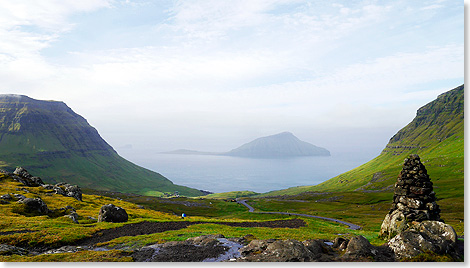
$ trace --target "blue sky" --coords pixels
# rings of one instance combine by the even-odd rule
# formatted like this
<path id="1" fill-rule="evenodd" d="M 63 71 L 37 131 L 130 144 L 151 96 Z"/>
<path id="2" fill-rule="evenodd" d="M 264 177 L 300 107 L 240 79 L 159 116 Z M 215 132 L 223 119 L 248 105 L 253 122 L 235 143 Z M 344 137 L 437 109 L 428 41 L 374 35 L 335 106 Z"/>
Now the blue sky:
<path id="1" fill-rule="evenodd" d="M 390 137 L 413 118 L 417 109 L 442 93 L 464 83 L 464 2 L 455 0 L 395 1 L 347 1 L 243 0 L 234 1 L 202 0 L 187 1 L 51 0 L 32 1 L 18 0 L 0 2 L 0 92 L 22 94 L 39 99 L 62 100 L 96 127 L 105 139 L 116 149 L 131 143 L 135 149 L 162 151 L 182 148 L 217 151 L 228 150 L 252 139 L 289 130 L 300 138 L 333 151 L 364 149 L 378 154 Z"/>

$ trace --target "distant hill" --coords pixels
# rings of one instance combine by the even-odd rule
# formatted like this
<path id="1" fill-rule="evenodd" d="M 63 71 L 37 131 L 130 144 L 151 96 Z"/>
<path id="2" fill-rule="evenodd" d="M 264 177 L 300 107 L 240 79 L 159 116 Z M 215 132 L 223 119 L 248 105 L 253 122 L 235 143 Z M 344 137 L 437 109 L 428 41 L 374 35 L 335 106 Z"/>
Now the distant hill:
<path id="1" fill-rule="evenodd" d="M 289 132 L 285 132 L 274 135 L 259 138 L 243 145 L 224 154 L 225 155 L 242 157 L 265 158 L 299 157 L 304 156 L 330 156 L 330 152 L 324 148 L 318 147 L 309 143 L 302 141 Z"/>
<path id="2" fill-rule="evenodd" d="M 423 162 L 434 185 L 435 191 L 440 198 L 455 198 L 456 202 L 462 202 L 464 194 L 464 85 L 460 86 L 440 95 L 433 101 L 420 108 L 417 112 L 415 118 L 406 126 L 396 133 L 385 147 L 381 154 L 374 159 L 354 169 L 318 185 L 297 187 L 269 193 L 266 195 L 296 194 L 307 191 L 323 191 L 327 192 L 338 191 L 391 191 L 402 166 L 404 159 L 410 154 L 418 154 Z"/>
<path id="3" fill-rule="evenodd" d="M 173 154 L 190 155 L 220 155 L 224 153 L 220 153 L 204 152 L 192 150 L 183 149 L 179 149 L 179 150 L 170 151 L 161 153 L 164 154 Z"/>
<path id="4" fill-rule="evenodd" d="M 202 155 L 216 155 L 231 156 L 251 158 L 283 158 L 292 157 L 315 156 L 330 156 L 330 152 L 324 148 L 318 147 L 309 143 L 302 141 L 289 132 L 284 132 L 278 134 L 259 138 L 254 140 L 228 152 L 214 153 L 216 152 L 201 152 L 199 151 L 182 149 L 168 152 L 164 152 L 164 154 Z"/>
<path id="5" fill-rule="evenodd" d="M 0 95 L 0 166 L 7 169 L 13 169 L 18 165 L 25 167 L 28 171 L 41 177 L 48 182 L 64 181 L 85 188 L 91 188 L 99 190 L 107 190 L 138 193 L 143 194 L 158 194 L 177 191 L 181 194 L 192 196 L 203 195 L 198 190 L 176 185 L 162 175 L 136 165 L 119 156 L 108 143 L 102 139 L 96 129 L 89 125 L 85 119 L 74 112 L 64 102 L 36 100 L 22 95 Z"/>

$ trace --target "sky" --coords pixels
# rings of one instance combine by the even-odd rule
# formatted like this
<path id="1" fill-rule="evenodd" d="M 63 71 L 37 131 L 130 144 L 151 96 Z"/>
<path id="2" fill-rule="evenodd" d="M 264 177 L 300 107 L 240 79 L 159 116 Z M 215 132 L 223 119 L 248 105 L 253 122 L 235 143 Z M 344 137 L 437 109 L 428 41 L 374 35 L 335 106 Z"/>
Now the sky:
<path id="1" fill-rule="evenodd" d="M 63 101 L 76 112 L 84 117 L 120 154 L 131 155 L 132 151 L 158 152 L 185 148 L 204 151 L 226 151 L 259 137 L 290 131 L 300 139 L 328 149 L 333 153 L 366 151 L 372 156 L 378 155 L 393 135 L 413 119 L 418 108 L 435 99 L 438 95 L 464 83 L 464 2 L 452 0 L 393 1 L 275 0 L 161 0 L 157 1 L 143 0 L 16 0 L 0 2 L 0 93 L 26 95 L 35 99 Z"/>

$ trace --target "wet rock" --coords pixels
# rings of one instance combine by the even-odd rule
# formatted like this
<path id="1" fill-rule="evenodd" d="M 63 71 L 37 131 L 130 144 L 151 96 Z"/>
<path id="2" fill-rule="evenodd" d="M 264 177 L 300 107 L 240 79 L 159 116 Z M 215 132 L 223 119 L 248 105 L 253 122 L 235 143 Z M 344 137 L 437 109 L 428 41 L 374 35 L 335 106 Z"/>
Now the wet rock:
<path id="1" fill-rule="evenodd" d="M 252 241 L 249 245 L 245 247 L 240 250 L 241 254 L 245 256 L 243 261 L 258 262 L 301 262 L 310 261 L 314 260 L 316 256 L 301 242 L 292 239 L 290 240 L 276 240 L 272 242 L 269 242 L 265 240 L 256 240 Z"/>
<path id="2" fill-rule="evenodd" d="M 98 222 L 112 222 L 116 223 L 123 222 L 127 222 L 128 220 L 128 215 L 126 211 L 123 208 L 115 206 L 114 204 L 110 204 L 106 205 L 103 205 L 100 210 L 99 213 L 98 218 Z"/>
<path id="3" fill-rule="evenodd" d="M 30 254 L 28 253 L 30 252 L 25 249 L 9 245 L 4 244 L 0 244 L 0 256 L 11 255 L 20 255 L 22 256 Z"/>
<path id="4" fill-rule="evenodd" d="M 184 241 L 174 241 L 161 244 L 151 245 L 135 250 L 132 254 L 134 261 L 139 262 L 198 262 L 216 260 L 218 256 L 224 254 L 228 249 L 223 246 L 217 239 L 223 239 L 223 235 L 208 235 L 198 237 L 190 238 Z"/>

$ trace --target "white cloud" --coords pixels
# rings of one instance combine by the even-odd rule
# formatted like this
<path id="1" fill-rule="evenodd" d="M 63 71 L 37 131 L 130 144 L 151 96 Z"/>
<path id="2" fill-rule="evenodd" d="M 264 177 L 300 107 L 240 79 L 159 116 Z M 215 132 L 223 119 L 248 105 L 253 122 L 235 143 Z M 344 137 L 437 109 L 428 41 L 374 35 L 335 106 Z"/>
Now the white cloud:
<path id="1" fill-rule="evenodd" d="M 0 3 L 0 90 L 31 95 L 36 98 L 64 100 L 74 109 L 107 133 L 117 132 L 125 126 L 112 118 L 126 118 L 121 121 L 138 128 L 144 121 L 150 134 L 164 124 L 167 132 L 189 133 L 197 128 L 229 132 L 243 127 L 273 129 L 282 126 L 303 128 L 306 124 L 327 127 L 376 127 L 406 122 L 417 106 L 433 98 L 445 88 L 434 86 L 427 91 L 413 92 L 428 83 L 463 78 L 463 44 L 454 41 L 444 42 L 434 35 L 443 33 L 417 32 L 418 39 L 401 39 L 403 32 L 413 32 L 414 22 L 429 19 L 429 23 L 439 23 L 419 13 L 403 12 L 408 9 L 416 11 L 423 6 L 403 1 L 367 5 L 357 2 L 340 5 L 324 2 L 248 0 L 232 1 L 201 0 L 197 1 L 176 1 L 168 10 L 169 17 L 160 21 L 166 23 L 153 26 L 152 32 L 138 32 L 139 28 L 130 27 L 137 32 L 120 33 L 129 38 L 139 39 L 150 34 L 158 36 L 153 42 L 129 47 L 113 44 L 95 49 L 70 51 L 67 47 L 57 47 L 66 51 L 67 59 L 59 65 L 41 53 L 46 48 L 52 48 L 65 34 L 73 36 L 75 25 L 81 21 L 71 21 L 71 16 L 80 12 L 92 12 L 104 8 L 117 12 L 127 12 L 113 1 L 14 1 Z M 125 7 L 138 9 L 140 6 L 126 0 Z M 424 6 L 431 7 L 440 3 L 429 2 Z M 115 29 L 111 29 L 105 33 L 111 35 Z M 383 29 L 384 25 L 396 30 Z"/>

